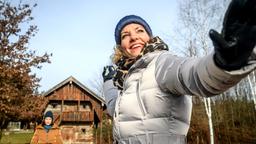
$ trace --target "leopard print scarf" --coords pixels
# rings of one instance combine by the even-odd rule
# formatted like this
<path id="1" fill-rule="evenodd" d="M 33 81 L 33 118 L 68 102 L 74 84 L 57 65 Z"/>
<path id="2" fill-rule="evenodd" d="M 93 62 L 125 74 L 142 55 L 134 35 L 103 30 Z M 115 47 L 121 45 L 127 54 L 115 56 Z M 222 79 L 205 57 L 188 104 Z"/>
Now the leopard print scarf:
<path id="1" fill-rule="evenodd" d="M 147 53 L 153 52 L 154 51 L 169 50 L 167 45 L 158 37 L 155 37 L 151 39 L 150 40 L 148 43 L 146 43 L 144 48 L 140 54 L 135 58 L 121 57 L 121 59 L 116 63 L 117 67 L 115 77 L 114 75 L 113 81 L 114 85 L 120 90 L 123 90 L 123 83 L 125 78 L 128 73 L 128 71 L 133 64 L 144 55 Z"/>

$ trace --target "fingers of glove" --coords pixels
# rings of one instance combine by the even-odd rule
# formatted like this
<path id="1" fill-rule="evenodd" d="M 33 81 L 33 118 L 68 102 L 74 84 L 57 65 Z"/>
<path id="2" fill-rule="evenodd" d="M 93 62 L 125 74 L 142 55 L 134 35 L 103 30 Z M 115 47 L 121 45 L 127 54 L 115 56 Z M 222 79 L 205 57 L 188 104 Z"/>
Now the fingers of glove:
<path id="1" fill-rule="evenodd" d="M 114 66 L 110 65 L 112 66 L 107 66 L 106 69 L 106 73 L 104 74 L 109 75 L 114 75 L 115 74 L 115 70 Z"/>
<path id="2" fill-rule="evenodd" d="M 240 7 L 241 4 L 239 4 L 240 0 L 232 0 L 229 5 L 225 13 L 223 25 L 225 25 L 223 26 L 228 25 L 234 23 L 239 15 L 239 11 L 241 11 L 239 7 Z"/>
<path id="3" fill-rule="evenodd" d="M 103 69 L 103 75 L 106 71 L 107 67 L 106 65 Z"/>
<path id="4" fill-rule="evenodd" d="M 254 26 L 250 26 L 250 28 L 248 28 L 247 33 L 244 35 L 246 35 L 244 39 L 246 41 L 244 42 L 247 47 L 248 44 L 248 47 L 252 47 L 249 49 L 253 49 L 255 47 L 256 43 L 256 25 Z"/>
<path id="5" fill-rule="evenodd" d="M 104 73 L 101 75 L 106 76 L 109 74 L 109 66 L 105 66 L 103 72 Z"/>
<path id="6" fill-rule="evenodd" d="M 254 0 L 232 0 L 228 7 L 228 8 L 226 11 L 223 23 L 223 30 L 225 30 L 227 26 L 228 27 L 229 27 L 235 23 L 245 24 L 254 25 L 256 24 L 256 14 L 255 16 L 256 10 L 256 1 Z"/>
<path id="7" fill-rule="evenodd" d="M 115 70 L 116 69 L 112 66 L 109 66 L 109 70 L 112 74 Z"/>
<path id="8" fill-rule="evenodd" d="M 245 23 L 251 25 L 255 25 L 256 23 L 255 24 L 256 19 L 255 21 L 256 15 L 255 17 L 256 9 L 256 1 L 254 0 L 245 0 L 243 6 L 241 13 L 240 11 L 241 15 L 241 23 Z"/>
<path id="9" fill-rule="evenodd" d="M 255 24 L 252 28 L 251 32 L 253 33 L 251 34 L 255 43 L 256 43 L 256 26 Z"/>
<path id="10" fill-rule="evenodd" d="M 106 66 L 104 66 L 102 74 L 102 76 L 104 76 L 106 71 Z"/>
<path id="11" fill-rule="evenodd" d="M 251 14 L 252 16 L 252 22 L 255 27 L 256 23 L 256 1 L 254 0 L 252 1 L 254 1 L 253 6 L 253 10 Z"/>
<path id="12" fill-rule="evenodd" d="M 221 51 L 226 49 L 230 46 L 228 44 L 224 39 L 221 34 L 220 34 L 216 31 L 212 29 L 209 31 L 209 35 L 211 39 L 212 40 L 215 47 L 215 50 Z"/>
<path id="13" fill-rule="evenodd" d="M 246 25 L 242 26 L 238 31 L 237 29 L 237 33 L 238 45 L 242 45 L 240 46 L 245 48 L 243 49 L 251 49 L 255 47 L 256 39 L 256 26 L 251 26 Z"/>

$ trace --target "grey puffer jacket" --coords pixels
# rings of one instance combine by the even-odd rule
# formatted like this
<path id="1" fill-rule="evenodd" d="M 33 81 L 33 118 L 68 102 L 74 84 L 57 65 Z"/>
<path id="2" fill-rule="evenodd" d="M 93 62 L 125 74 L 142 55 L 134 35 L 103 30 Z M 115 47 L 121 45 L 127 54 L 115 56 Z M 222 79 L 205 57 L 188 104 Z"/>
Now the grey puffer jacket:
<path id="1" fill-rule="evenodd" d="M 255 62 L 240 70 L 230 72 L 224 71 L 215 66 L 212 54 L 202 58 L 183 58 L 175 56 L 166 51 L 160 51 L 146 54 L 140 59 L 130 68 L 127 76 L 124 82 L 124 88 L 122 92 L 118 92 L 117 88 L 113 87 L 113 83 L 111 80 L 104 82 L 104 93 L 109 114 L 112 115 L 114 120 L 113 133 L 114 138 L 118 144 L 181 144 L 186 143 L 186 136 L 189 128 L 192 106 L 192 101 L 190 95 L 204 96 L 204 97 L 216 95 L 223 92 L 237 83 L 251 71 L 255 68 Z"/>

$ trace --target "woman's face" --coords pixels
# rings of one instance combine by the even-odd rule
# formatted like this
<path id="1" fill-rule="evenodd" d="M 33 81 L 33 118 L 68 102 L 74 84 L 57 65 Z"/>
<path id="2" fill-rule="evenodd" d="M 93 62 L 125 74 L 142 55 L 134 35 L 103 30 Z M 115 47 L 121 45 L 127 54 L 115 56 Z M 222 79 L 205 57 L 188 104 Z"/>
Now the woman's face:
<path id="1" fill-rule="evenodd" d="M 52 122 L 52 118 L 50 117 L 46 117 L 44 121 L 46 125 L 50 125 Z"/>
<path id="2" fill-rule="evenodd" d="M 132 23 L 133 24 L 129 24 L 124 27 L 121 32 L 121 47 L 126 50 L 127 53 L 132 57 L 137 57 L 140 53 L 142 49 L 143 49 L 145 45 L 150 39 L 150 37 L 144 28 L 144 27 L 138 24 Z"/>

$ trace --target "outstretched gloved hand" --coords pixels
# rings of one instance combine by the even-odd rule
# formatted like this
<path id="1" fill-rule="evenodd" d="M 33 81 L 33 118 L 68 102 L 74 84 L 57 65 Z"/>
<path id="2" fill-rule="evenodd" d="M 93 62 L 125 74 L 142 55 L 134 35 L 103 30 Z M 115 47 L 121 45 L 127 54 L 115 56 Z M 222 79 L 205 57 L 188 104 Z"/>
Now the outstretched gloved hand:
<path id="1" fill-rule="evenodd" d="M 235 70 L 240 68 L 246 65 L 254 47 L 255 47 L 256 43 L 256 0 L 232 0 L 225 14 L 222 31 L 220 34 L 214 30 L 210 30 L 209 35 L 213 43 L 215 52 L 214 57 L 215 64 L 219 67 L 225 70 Z"/>
<path id="2" fill-rule="evenodd" d="M 102 74 L 104 82 L 108 80 L 111 80 L 114 76 L 116 72 L 114 67 L 112 66 L 105 66 L 103 70 L 103 73 Z"/>

